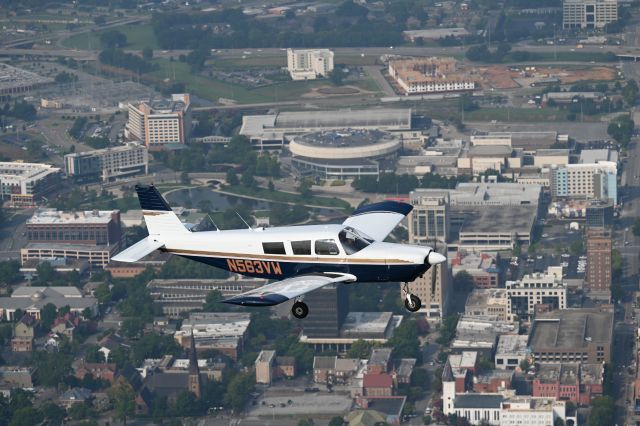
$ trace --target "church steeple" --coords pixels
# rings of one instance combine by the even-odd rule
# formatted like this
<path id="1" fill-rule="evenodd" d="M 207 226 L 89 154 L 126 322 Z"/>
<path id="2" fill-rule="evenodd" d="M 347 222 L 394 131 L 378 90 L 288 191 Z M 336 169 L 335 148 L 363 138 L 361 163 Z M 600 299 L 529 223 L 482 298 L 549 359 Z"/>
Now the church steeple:
<path id="1" fill-rule="evenodd" d="M 189 376 L 188 381 L 189 387 L 189 391 L 195 394 L 198 399 L 201 397 L 201 382 L 196 350 L 195 343 L 194 330 L 192 327 L 191 333 L 191 337 L 189 355 Z"/>

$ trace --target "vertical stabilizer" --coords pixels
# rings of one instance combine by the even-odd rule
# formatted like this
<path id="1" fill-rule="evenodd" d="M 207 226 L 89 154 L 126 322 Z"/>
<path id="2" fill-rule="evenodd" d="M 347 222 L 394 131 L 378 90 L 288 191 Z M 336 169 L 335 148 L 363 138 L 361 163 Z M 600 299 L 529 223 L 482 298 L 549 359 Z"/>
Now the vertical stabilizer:
<path id="1" fill-rule="evenodd" d="M 176 235 L 185 234 L 189 232 L 161 195 L 155 186 L 151 185 L 147 186 L 137 185 L 135 187 L 143 213 L 144 219 L 150 236 Z"/>

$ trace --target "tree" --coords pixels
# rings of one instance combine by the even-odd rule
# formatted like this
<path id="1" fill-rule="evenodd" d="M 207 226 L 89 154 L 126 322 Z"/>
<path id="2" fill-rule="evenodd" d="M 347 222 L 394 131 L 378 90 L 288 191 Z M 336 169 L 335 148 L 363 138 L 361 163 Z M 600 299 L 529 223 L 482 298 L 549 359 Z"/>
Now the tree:
<path id="1" fill-rule="evenodd" d="M 524 372 L 528 371 L 530 367 L 530 363 L 529 360 L 525 358 L 525 359 L 522 360 L 519 365 L 520 369 Z"/>
<path id="2" fill-rule="evenodd" d="M 314 426 L 315 423 L 314 423 L 313 419 L 309 418 L 305 419 L 300 419 L 297 425 L 300 426 Z"/>
<path id="3" fill-rule="evenodd" d="M 582 240 L 574 240 L 570 245 L 569 249 L 571 253 L 575 255 L 579 255 L 583 253 L 584 251 L 584 245 Z"/>
<path id="4" fill-rule="evenodd" d="M 440 335 L 437 340 L 436 340 L 438 344 L 444 345 L 448 345 L 455 335 L 458 319 L 458 315 L 452 315 L 445 317 L 440 328 Z"/>
<path id="5" fill-rule="evenodd" d="M 454 280 L 454 291 L 458 292 L 467 293 L 473 290 L 474 286 L 474 282 L 472 276 L 466 271 L 460 271 L 455 275 Z"/>
<path id="6" fill-rule="evenodd" d="M 149 47 L 145 47 L 142 51 L 142 55 L 145 60 L 151 60 L 153 57 L 153 49 Z"/>
<path id="7" fill-rule="evenodd" d="M 110 30 L 105 32 L 100 35 L 100 41 L 103 47 L 108 48 L 121 48 L 126 46 L 127 42 L 127 38 L 125 34 L 117 30 Z"/>
<path id="8" fill-rule="evenodd" d="M 15 410 L 11 419 L 10 426 L 30 426 L 37 425 L 43 421 L 43 417 L 42 413 L 38 410 L 32 407 L 26 407 Z"/>
<path id="9" fill-rule="evenodd" d="M 41 411 L 44 417 L 52 423 L 52 424 L 57 425 L 61 424 L 63 420 L 66 415 L 65 409 L 59 406 L 51 401 L 46 401 L 41 407 Z"/>
<path id="10" fill-rule="evenodd" d="M 138 317 L 132 317 L 124 319 L 122 323 L 121 330 L 124 335 L 129 338 L 133 338 L 137 337 L 141 335 L 144 329 L 145 325 L 145 321 Z"/>
<path id="11" fill-rule="evenodd" d="M 224 398 L 224 403 L 236 413 L 242 411 L 248 399 L 250 393 L 253 392 L 254 386 L 254 375 L 247 373 L 238 373 L 230 380 Z"/>
<path id="12" fill-rule="evenodd" d="M 368 9 L 365 7 L 357 4 L 352 0 L 344 0 L 338 7 L 335 12 L 336 16 L 353 17 L 365 17 L 368 13 Z"/>
<path id="13" fill-rule="evenodd" d="M 126 425 L 127 417 L 133 416 L 135 407 L 135 393 L 130 385 L 124 379 L 120 379 L 115 385 L 111 387 L 108 393 L 111 401 L 114 407 L 116 418 L 123 420 L 124 424 Z"/>
<path id="14" fill-rule="evenodd" d="M 254 176 L 254 171 L 249 168 L 242 173 L 241 178 L 241 184 L 247 188 L 251 188 L 255 186 L 256 182 Z"/>
<path id="15" fill-rule="evenodd" d="M 345 423 L 343 418 L 339 416 L 332 417 L 329 423 L 328 426 L 343 426 L 344 424 Z"/>
<path id="16" fill-rule="evenodd" d="M 561 419 L 563 418 L 557 417 L 554 421 L 553 426 L 565 426 L 565 424 L 564 420 Z"/>
<path id="17" fill-rule="evenodd" d="M 187 391 L 181 391 L 178 395 L 176 399 L 175 406 L 175 414 L 179 416 L 185 417 L 196 416 L 201 414 L 201 408 L 194 393 Z"/>
<path id="18" fill-rule="evenodd" d="M 588 419 L 587 426 L 613 426 L 615 423 L 615 405 L 613 399 L 608 396 L 604 396 L 600 397 L 593 398 L 591 405 L 592 409 Z"/>
<path id="19" fill-rule="evenodd" d="M 334 70 L 330 72 L 329 76 L 329 80 L 335 85 L 340 87 L 343 83 L 343 73 L 342 68 L 334 68 Z"/>
<path id="20" fill-rule="evenodd" d="M 634 130 L 635 124 L 633 120 L 627 115 L 623 115 L 617 117 L 611 121 L 607 129 L 607 133 L 618 142 L 621 146 L 626 147 L 629 143 Z"/>
<path id="21" fill-rule="evenodd" d="M 226 174 L 226 180 L 229 185 L 234 186 L 238 185 L 239 181 L 237 176 L 233 169 L 229 169 Z"/>
<path id="22" fill-rule="evenodd" d="M 387 346 L 393 348 L 393 358 L 419 358 L 420 354 L 418 334 L 418 330 L 415 320 L 411 319 L 402 322 L 401 325 L 396 328 L 392 337 L 387 343 Z"/>
<path id="23" fill-rule="evenodd" d="M 40 313 L 41 317 L 41 322 L 45 330 L 49 330 L 51 327 L 54 321 L 57 316 L 57 310 L 56 306 L 51 303 L 48 303 L 43 306 Z"/>
<path id="24" fill-rule="evenodd" d="M 203 309 L 206 312 L 225 312 L 229 311 L 229 307 L 227 304 L 221 303 L 224 297 L 221 291 L 217 290 L 213 290 L 208 293 L 206 297 L 205 302 Z"/>
<path id="25" fill-rule="evenodd" d="M 311 196 L 312 195 L 312 191 L 311 190 L 312 184 L 309 179 L 303 178 L 300 182 L 300 183 L 297 189 L 300 194 L 303 198 L 307 198 Z"/>
<path id="26" fill-rule="evenodd" d="M 626 103 L 630 106 L 634 106 L 637 98 L 639 89 L 636 81 L 632 79 L 633 80 L 629 80 L 622 90 L 622 95 Z"/>
<path id="27" fill-rule="evenodd" d="M 37 280 L 41 283 L 45 285 L 49 285 L 56 277 L 56 270 L 52 267 L 50 263 L 45 261 L 38 264 L 36 268 Z"/>
<path id="28" fill-rule="evenodd" d="M 347 358 L 368 359 L 371 353 L 374 344 L 373 342 L 359 339 L 352 343 L 352 344 L 346 355 Z"/>
<path id="29" fill-rule="evenodd" d="M 87 416 L 88 409 L 87 405 L 83 402 L 74 402 L 69 409 L 68 414 L 75 420 L 81 420 L 86 418 Z"/>

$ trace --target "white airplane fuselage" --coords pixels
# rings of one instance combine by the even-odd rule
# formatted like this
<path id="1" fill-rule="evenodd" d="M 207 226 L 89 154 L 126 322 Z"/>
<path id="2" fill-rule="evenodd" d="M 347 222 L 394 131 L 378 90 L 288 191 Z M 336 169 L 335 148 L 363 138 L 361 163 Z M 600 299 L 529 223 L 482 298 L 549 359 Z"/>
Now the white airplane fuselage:
<path id="1" fill-rule="evenodd" d="M 430 247 L 382 242 L 364 238 L 351 240 L 345 236 L 350 234 L 350 228 L 343 225 L 305 225 L 281 227 L 199 232 L 177 235 L 151 235 L 152 240 L 164 243 L 161 250 L 246 276 L 280 280 L 305 274 L 320 273 L 342 273 L 354 275 L 361 282 L 379 282 L 384 281 L 409 282 L 420 276 L 430 267 L 427 258 L 433 251 Z"/>

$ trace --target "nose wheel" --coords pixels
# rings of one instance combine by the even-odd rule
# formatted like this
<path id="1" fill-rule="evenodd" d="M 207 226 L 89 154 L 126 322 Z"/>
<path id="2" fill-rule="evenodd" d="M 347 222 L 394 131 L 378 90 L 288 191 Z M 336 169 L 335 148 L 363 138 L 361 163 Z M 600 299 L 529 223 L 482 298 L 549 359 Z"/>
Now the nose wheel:
<path id="1" fill-rule="evenodd" d="M 403 283 L 403 291 L 405 295 L 405 299 L 404 303 L 407 310 L 411 312 L 417 312 L 421 307 L 421 299 L 417 296 L 409 292 L 409 288 L 408 283 Z"/>
<path id="2" fill-rule="evenodd" d="M 304 319 L 308 314 L 309 310 L 307 304 L 301 301 L 296 301 L 293 305 L 291 311 L 294 317 L 298 319 Z"/>

